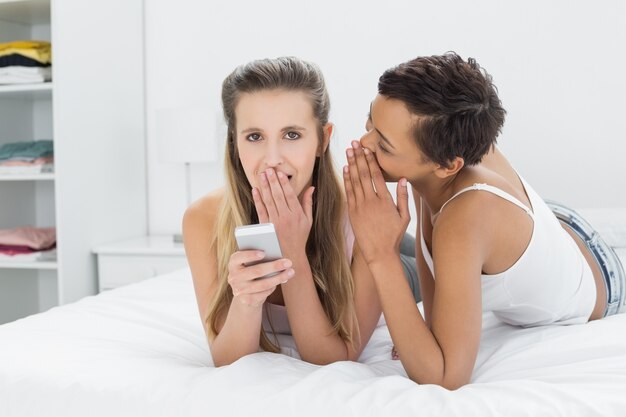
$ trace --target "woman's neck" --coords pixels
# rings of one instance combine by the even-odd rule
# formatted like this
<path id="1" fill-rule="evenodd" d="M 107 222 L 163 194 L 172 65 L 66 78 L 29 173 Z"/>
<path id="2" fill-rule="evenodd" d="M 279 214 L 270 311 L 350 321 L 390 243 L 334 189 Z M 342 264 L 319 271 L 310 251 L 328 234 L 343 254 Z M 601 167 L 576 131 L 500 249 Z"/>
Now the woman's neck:
<path id="1" fill-rule="evenodd" d="M 461 189 L 467 175 L 467 171 L 471 169 L 464 166 L 459 172 L 452 176 L 443 179 L 433 175 L 420 181 L 411 182 L 413 189 L 417 191 L 424 202 L 434 216 L 439 213 L 443 205 Z"/>

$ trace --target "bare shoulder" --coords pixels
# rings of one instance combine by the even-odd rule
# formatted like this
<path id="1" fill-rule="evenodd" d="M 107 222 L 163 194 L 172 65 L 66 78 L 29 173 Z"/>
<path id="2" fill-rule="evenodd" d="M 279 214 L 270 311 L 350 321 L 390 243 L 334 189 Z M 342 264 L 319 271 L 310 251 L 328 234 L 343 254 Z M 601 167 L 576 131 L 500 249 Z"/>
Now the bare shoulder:
<path id="1" fill-rule="evenodd" d="M 183 236 L 185 251 L 192 276 L 200 315 L 206 330 L 205 320 L 208 312 L 207 308 L 209 300 L 215 290 L 217 274 L 217 255 L 215 250 L 211 249 L 211 245 L 220 205 L 224 197 L 224 190 L 222 189 L 210 193 L 193 203 L 186 211 L 183 218 Z"/>
<path id="2" fill-rule="evenodd" d="M 183 219 L 183 231 L 185 235 L 187 232 L 192 233 L 199 227 L 203 227 L 212 226 L 216 219 L 220 205 L 223 200 L 225 191 L 221 188 L 211 192 L 196 201 L 186 209 Z"/>
<path id="3" fill-rule="evenodd" d="M 184 214 L 182 226 L 184 246 L 189 265 L 195 279 L 201 270 L 203 276 L 208 273 L 207 268 L 212 267 L 215 262 L 214 255 L 210 250 L 210 248 L 217 220 L 220 205 L 224 197 L 224 189 L 219 189 L 204 196 L 188 207 Z"/>
<path id="4" fill-rule="evenodd" d="M 471 264 L 475 267 L 480 266 L 480 271 L 486 274 L 496 274 L 508 269 L 526 250 L 533 232 L 533 221 L 524 210 L 495 194 L 488 192 L 467 192 L 458 196 L 446 206 L 435 223 L 433 234 L 433 255 L 437 256 L 441 262 L 455 262 L 460 265 L 462 261 L 466 262 L 464 268 L 469 271 Z"/>
<path id="5" fill-rule="evenodd" d="M 498 217 L 499 204 L 498 197 L 492 194 L 475 192 L 466 192 L 456 197 L 446 205 L 434 222 L 432 232 L 433 246 L 449 248 L 453 247 L 462 250 L 468 250 L 469 245 L 473 251 L 487 245 L 490 239 L 491 229 L 498 224 L 494 219 Z"/>
<path id="6" fill-rule="evenodd" d="M 434 230 L 452 227 L 458 227 L 465 229 L 464 225 L 471 226 L 478 223 L 494 211 L 494 201 L 498 201 L 498 197 L 490 193 L 472 192 L 466 192 L 457 196 L 453 199 L 449 201 L 437 216 L 433 218 L 433 226 Z"/>

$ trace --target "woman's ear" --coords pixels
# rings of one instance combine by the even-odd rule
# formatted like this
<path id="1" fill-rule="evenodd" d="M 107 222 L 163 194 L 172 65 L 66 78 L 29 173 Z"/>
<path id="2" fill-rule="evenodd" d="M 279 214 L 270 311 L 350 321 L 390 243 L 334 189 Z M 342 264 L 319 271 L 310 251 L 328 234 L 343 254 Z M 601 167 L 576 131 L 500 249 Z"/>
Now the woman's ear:
<path id="1" fill-rule="evenodd" d="M 325 153 L 328 148 L 331 139 L 335 129 L 334 124 L 330 123 L 327 123 L 323 128 L 323 136 L 322 141 L 319 148 L 316 156 L 320 157 L 321 156 Z"/>
<path id="2" fill-rule="evenodd" d="M 459 172 L 462 167 L 463 169 L 464 163 L 464 159 L 460 157 L 456 157 L 455 159 L 451 161 L 447 167 L 445 166 L 439 165 L 435 171 L 435 173 L 439 178 L 444 179 L 453 175 Z"/>

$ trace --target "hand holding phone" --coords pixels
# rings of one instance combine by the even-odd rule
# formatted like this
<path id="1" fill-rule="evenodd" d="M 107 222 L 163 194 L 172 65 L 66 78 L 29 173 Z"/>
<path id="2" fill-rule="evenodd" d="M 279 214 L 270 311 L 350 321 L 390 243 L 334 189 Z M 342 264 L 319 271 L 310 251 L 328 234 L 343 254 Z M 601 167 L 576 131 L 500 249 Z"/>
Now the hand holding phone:
<path id="1" fill-rule="evenodd" d="M 265 258 L 256 261 L 245 263 L 246 266 L 250 266 L 283 258 L 278 238 L 273 223 L 264 223 L 251 225 L 240 226 L 235 229 L 235 236 L 239 250 L 262 250 L 265 254 Z M 264 276 L 262 278 L 272 277 L 280 272 L 275 272 Z"/>
<path id="2" fill-rule="evenodd" d="M 272 294 L 276 287 L 289 281 L 295 274 L 291 261 L 283 258 L 279 242 L 273 224 L 259 224 L 235 228 L 235 235 L 239 250 L 231 255 L 229 262 L 229 270 L 228 281 L 235 299 L 250 307 L 258 308 L 264 304 L 268 296 Z M 262 258 L 259 250 L 264 252 Z"/>

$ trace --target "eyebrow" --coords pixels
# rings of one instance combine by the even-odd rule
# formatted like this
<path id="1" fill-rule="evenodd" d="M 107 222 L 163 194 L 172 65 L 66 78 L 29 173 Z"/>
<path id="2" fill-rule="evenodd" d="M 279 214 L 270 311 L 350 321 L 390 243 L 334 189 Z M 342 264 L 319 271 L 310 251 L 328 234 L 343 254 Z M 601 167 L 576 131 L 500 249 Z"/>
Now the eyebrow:
<path id="1" fill-rule="evenodd" d="M 280 130 L 283 131 L 288 131 L 293 130 L 306 131 L 307 129 L 303 127 L 296 125 L 291 125 L 285 127 Z M 262 132 L 263 130 L 264 129 L 253 127 L 242 130 L 240 133 L 241 134 L 251 133 L 256 132 Z"/>
<path id="2" fill-rule="evenodd" d="M 378 134 L 383 140 L 386 144 L 388 144 L 391 148 L 395 149 L 395 148 L 391 142 L 375 127 L 374 128 Z M 374 124 L 372 117 L 372 103 L 370 103 L 370 110 L 368 114 L 369 120 Z"/>

